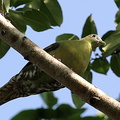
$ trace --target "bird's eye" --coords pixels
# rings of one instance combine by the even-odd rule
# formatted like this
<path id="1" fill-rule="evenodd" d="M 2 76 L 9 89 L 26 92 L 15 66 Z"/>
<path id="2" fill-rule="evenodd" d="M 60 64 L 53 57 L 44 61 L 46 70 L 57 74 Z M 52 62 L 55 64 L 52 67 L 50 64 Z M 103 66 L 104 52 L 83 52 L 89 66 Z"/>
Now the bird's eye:
<path id="1" fill-rule="evenodd" d="M 96 35 L 92 35 L 92 37 L 96 37 Z"/>

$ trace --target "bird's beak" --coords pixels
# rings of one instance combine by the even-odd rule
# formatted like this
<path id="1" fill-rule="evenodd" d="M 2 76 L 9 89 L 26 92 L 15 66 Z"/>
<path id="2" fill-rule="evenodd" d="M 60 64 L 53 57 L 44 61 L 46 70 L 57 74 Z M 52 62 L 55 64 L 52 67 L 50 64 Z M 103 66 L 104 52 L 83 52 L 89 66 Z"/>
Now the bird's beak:
<path id="1" fill-rule="evenodd" d="M 102 38 L 99 42 L 101 45 L 105 46 L 106 44 L 103 40 L 102 42 Z"/>
<path id="2" fill-rule="evenodd" d="M 98 43 L 101 45 L 105 46 L 106 44 L 99 36 L 98 41 Z"/>

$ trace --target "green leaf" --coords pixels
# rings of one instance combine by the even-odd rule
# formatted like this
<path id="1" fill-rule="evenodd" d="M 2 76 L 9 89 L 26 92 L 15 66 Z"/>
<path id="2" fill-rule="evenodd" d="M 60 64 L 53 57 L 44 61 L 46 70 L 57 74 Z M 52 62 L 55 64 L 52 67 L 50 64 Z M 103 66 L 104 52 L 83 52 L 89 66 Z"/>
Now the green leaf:
<path id="1" fill-rule="evenodd" d="M 116 31 L 111 30 L 107 32 L 102 36 L 102 39 L 104 42 L 107 38 L 108 37 Z"/>
<path id="2" fill-rule="evenodd" d="M 117 24 L 116 29 L 116 30 L 120 30 L 120 10 L 116 13 L 115 18 L 115 23 Z"/>
<path id="3" fill-rule="evenodd" d="M 114 73 L 119 77 L 120 77 L 120 53 L 116 54 L 113 54 L 110 61 L 111 68 Z"/>
<path id="4" fill-rule="evenodd" d="M 6 54 L 10 47 L 8 44 L 1 40 L 0 41 L 0 59 Z"/>
<path id="5" fill-rule="evenodd" d="M 52 120 L 53 118 L 57 118 L 57 114 L 58 114 L 56 110 L 50 109 L 46 109 L 43 108 L 39 109 L 39 119 L 36 120 Z M 41 118 L 43 119 L 40 119 Z"/>
<path id="6" fill-rule="evenodd" d="M 63 104 L 59 106 L 56 110 L 58 114 L 58 118 L 63 118 L 59 120 L 64 120 L 62 119 L 67 120 L 73 120 L 74 116 L 76 116 L 78 120 L 80 117 L 80 115 L 87 109 L 79 109 L 73 108 L 69 105 L 67 104 Z"/>
<path id="7" fill-rule="evenodd" d="M 120 30 L 120 23 L 116 26 L 116 30 Z"/>
<path id="8" fill-rule="evenodd" d="M 104 51 L 103 56 L 106 57 L 113 53 L 118 47 L 119 49 L 120 43 L 120 31 L 117 31 L 113 32 L 110 36 L 106 38 L 105 43 L 106 41 L 106 46 L 102 48 Z"/>
<path id="9" fill-rule="evenodd" d="M 40 115 L 39 114 L 39 110 L 26 110 L 21 112 L 11 119 L 12 120 L 38 120 L 38 119 Z"/>
<path id="10" fill-rule="evenodd" d="M 6 0 L 2 1 L 4 2 L 4 7 L 7 13 L 8 11 L 9 13 L 10 1 L 10 0 Z"/>
<path id="11" fill-rule="evenodd" d="M 53 120 L 51 119 L 58 120 L 64 120 L 62 119 L 69 120 L 73 120 L 75 118 L 77 120 L 81 117 L 79 116 L 87 109 L 77 109 L 73 108 L 69 105 L 65 104 L 62 104 L 55 109 L 56 110 L 50 109 L 46 109 L 42 108 L 34 110 L 25 110 L 19 113 L 14 117 L 10 120 L 24 120 L 22 119 L 27 120 L 43 120 L 41 119 L 49 120 Z"/>
<path id="12" fill-rule="evenodd" d="M 60 35 L 56 37 L 56 41 L 71 40 L 79 40 L 79 39 L 76 35 L 72 34 L 63 34 L 61 35 Z"/>
<path id="13" fill-rule="evenodd" d="M 26 29 L 26 24 L 20 12 L 18 11 L 14 11 L 10 10 L 9 12 L 10 13 L 6 15 L 6 18 L 10 20 L 10 21 L 20 32 L 25 33 Z"/>
<path id="14" fill-rule="evenodd" d="M 102 74 L 106 74 L 108 72 L 109 68 L 109 64 L 107 60 L 108 59 L 98 58 L 97 59 L 96 58 L 92 64 L 92 68 L 91 66 L 92 70 L 94 70 L 94 71 Z"/>
<path id="15" fill-rule="evenodd" d="M 25 8 L 30 8 L 34 9 L 39 10 L 47 16 L 50 20 L 52 26 L 60 26 L 63 21 L 63 17 L 61 8 L 57 0 L 40 0 L 42 1 L 38 0 L 34 0 L 34 1 L 26 5 Z"/>
<path id="16" fill-rule="evenodd" d="M 80 108 L 86 103 L 80 99 L 80 97 L 73 93 L 71 93 L 72 97 L 72 100 L 74 104 L 76 107 L 76 108 Z"/>
<path id="17" fill-rule="evenodd" d="M 56 118 L 57 116 L 57 112 L 55 110 L 49 109 L 39 108 L 41 109 L 31 110 L 25 110 L 19 113 L 10 120 L 23 120 L 24 117 L 24 120 L 36 120 L 47 119 Z"/>
<path id="18" fill-rule="evenodd" d="M 10 0 L 10 6 L 19 7 L 17 6 L 22 5 L 33 1 L 35 0 Z"/>
<path id="19" fill-rule="evenodd" d="M 42 0 L 35 0 L 31 2 L 26 4 L 23 9 L 30 9 L 28 8 L 38 10 L 40 11 L 41 9 L 40 8 Z"/>
<path id="20" fill-rule="evenodd" d="M 36 31 L 41 31 L 46 30 L 50 28 L 51 28 L 50 25 L 50 21 L 47 16 L 40 11 L 39 11 L 32 9 L 28 11 L 24 11 L 23 14 L 22 14 L 27 25 L 29 25 Z"/>
<path id="21" fill-rule="evenodd" d="M 40 3 L 42 3 L 41 6 L 41 11 L 47 15 L 51 21 L 51 25 L 54 26 L 60 26 L 63 21 L 63 17 L 61 8 L 57 0 L 44 0 L 44 1 Z"/>
<path id="22" fill-rule="evenodd" d="M 114 0 L 118 8 L 120 9 L 120 0 Z"/>
<path id="23" fill-rule="evenodd" d="M 92 15 L 90 15 L 87 19 L 84 25 L 82 34 L 82 38 L 90 34 L 97 34 L 97 29 L 95 23 L 92 18 Z"/>
<path id="24" fill-rule="evenodd" d="M 48 107 L 48 108 L 52 108 L 55 104 L 57 104 L 58 99 L 54 96 L 53 92 L 48 92 L 44 93 L 40 94 L 40 95 L 45 103 Z"/>
<path id="25" fill-rule="evenodd" d="M 120 23 L 120 10 L 116 13 L 115 18 L 115 23 L 118 24 Z"/>

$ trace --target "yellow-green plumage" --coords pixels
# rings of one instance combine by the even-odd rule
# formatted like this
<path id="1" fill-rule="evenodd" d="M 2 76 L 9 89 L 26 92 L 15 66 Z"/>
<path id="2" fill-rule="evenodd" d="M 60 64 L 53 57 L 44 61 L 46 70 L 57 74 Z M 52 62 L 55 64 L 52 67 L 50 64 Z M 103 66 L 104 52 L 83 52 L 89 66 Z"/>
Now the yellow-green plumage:
<path id="1" fill-rule="evenodd" d="M 55 80 L 42 71 L 35 65 L 29 62 L 21 71 L 21 72 L 16 75 L 13 77 L 11 79 L 7 84 L 0 88 L 0 105 L 9 101 L 16 98 L 21 97 L 28 96 L 34 94 L 38 94 L 44 92 L 50 91 L 54 91 L 64 87 L 63 85 L 59 83 Z M 90 35 L 85 37 L 80 40 L 71 40 L 61 41 L 57 43 L 55 43 L 45 49 L 46 53 L 47 52 L 63 63 L 75 72 L 80 75 L 82 75 L 86 69 L 89 63 L 90 58 L 92 50 L 93 50 L 97 47 L 105 44 L 100 38 L 100 37 L 94 34 L 92 34 Z"/>
<path id="2" fill-rule="evenodd" d="M 92 49 L 92 48 L 88 46 L 90 46 L 88 42 L 87 43 L 83 41 L 73 40 L 69 41 L 65 41 L 60 43 L 60 47 L 58 48 L 54 51 L 49 52 L 52 56 L 53 54 L 55 58 L 59 58 L 63 64 L 64 63 L 67 66 L 73 70 L 78 74 L 80 75 L 80 74 L 84 72 L 89 62 L 90 57 Z M 84 52 L 84 51 L 86 51 L 85 55 Z M 80 42 L 81 44 L 78 43 Z M 81 48 L 82 46 L 82 50 Z"/>

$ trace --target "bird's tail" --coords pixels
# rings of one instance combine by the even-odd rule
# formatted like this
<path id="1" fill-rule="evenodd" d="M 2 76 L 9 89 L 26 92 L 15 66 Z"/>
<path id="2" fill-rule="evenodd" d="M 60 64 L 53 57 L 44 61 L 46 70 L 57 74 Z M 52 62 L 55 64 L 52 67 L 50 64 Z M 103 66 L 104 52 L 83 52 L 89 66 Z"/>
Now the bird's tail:
<path id="1" fill-rule="evenodd" d="M 1 105 L 7 102 L 16 98 L 26 96 L 21 93 L 24 93 L 21 88 L 19 84 L 17 83 L 19 82 L 17 82 L 13 79 L 17 76 L 13 76 L 15 77 L 11 78 L 11 80 L 6 84 L 2 87 L 0 89 L 0 105 Z"/>

